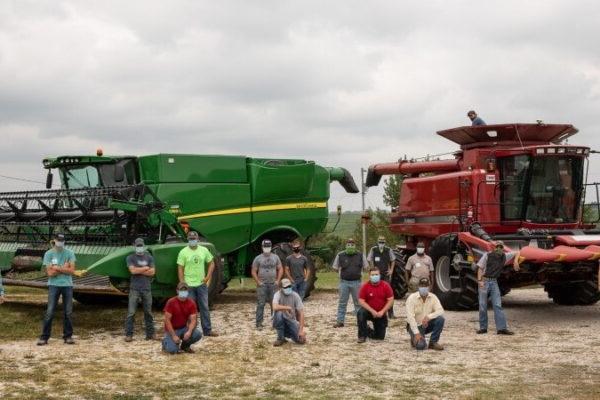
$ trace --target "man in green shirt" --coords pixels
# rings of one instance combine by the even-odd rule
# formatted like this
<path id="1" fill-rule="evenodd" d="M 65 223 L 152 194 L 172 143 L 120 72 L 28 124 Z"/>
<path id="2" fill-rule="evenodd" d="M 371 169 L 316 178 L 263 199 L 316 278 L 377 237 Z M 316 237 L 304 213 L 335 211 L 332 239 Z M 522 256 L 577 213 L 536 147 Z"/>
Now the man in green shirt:
<path id="1" fill-rule="evenodd" d="M 201 324 L 204 336 L 218 336 L 218 334 L 212 330 L 208 301 L 208 283 L 213 273 L 215 266 L 212 254 L 206 247 L 199 245 L 199 236 L 197 232 L 191 231 L 188 234 L 188 245 L 180 251 L 177 260 L 179 282 L 184 282 L 188 285 L 190 299 L 196 302 L 198 310 L 200 314 Z"/>
<path id="2" fill-rule="evenodd" d="M 43 322 L 43 331 L 37 343 L 38 346 L 46 345 L 51 335 L 52 322 L 57 304 L 60 297 L 62 296 L 64 314 L 63 329 L 63 339 L 65 344 L 75 344 L 72 338 L 73 330 L 71 318 L 73 303 L 73 283 L 72 276 L 75 271 L 75 256 L 73 251 L 65 248 L 65 238 L 63 234 L 56 234 L 54 238 L 54 246 L 45 253 L 43 259 L 43 266 L 48 276 L 48 299 L 47 310 Z"/>

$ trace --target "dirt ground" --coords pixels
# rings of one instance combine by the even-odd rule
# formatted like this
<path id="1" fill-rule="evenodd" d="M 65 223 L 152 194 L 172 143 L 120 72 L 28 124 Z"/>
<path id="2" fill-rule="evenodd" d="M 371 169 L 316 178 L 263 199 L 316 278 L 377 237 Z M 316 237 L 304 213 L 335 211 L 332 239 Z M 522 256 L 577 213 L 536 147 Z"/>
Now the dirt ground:
<path id="1" fill-rule="evenodd" d="M 212 313 L 213 324 L 221 337 L 204 339 L 194 347 L 198 353 L 173 356 L 162 355 L 159 343 L 142 341 L 141 314 L 137 317 L 136 341 L 125 344 L 121 335 L 123 307 L 116 309 L 115 327 L 80 339 L 75 347 L 63 345 L 60 339 L 53 339 L 47 347 L 35 346 L 35 335 L 27 339 L 0 342 L 0 398 L 177 399 L 182 398 L 333 398 L 511 399 L 516 398 L 557 399 L 600 399 L 600 305 L 584 307 L 555 306 L 541 289 L 514 290 L 503 299 L 509 325 L 517 333 L 514 337 L 497 336 L 493 328 L 493 317 L 490 310 L 491 333 L 476 336 L 477 312 L 446 312 L 447 324 L 440 341 L 447 347 L 443 352 L 411 350 L 405 328 L 404 301 L 395 302 L 395 310 L 399 318 L 391 321 L 386 341 L 357 344 L 355 318 L 349 315 L 343 329 L 332 329 L 338 297 L 335 292 L 317 292 L 306 304 L 308 345 L 287 344 L 279 348 L 271 347 L 276 334 L 270 329 L 258 332 L 253 329 L 254 297 L 252 293 L 227 292 Z M 61 337 L 59 326 L 54 333 L 55 338 Z M 162 318 L 156 312 L 157 327 Z"/>

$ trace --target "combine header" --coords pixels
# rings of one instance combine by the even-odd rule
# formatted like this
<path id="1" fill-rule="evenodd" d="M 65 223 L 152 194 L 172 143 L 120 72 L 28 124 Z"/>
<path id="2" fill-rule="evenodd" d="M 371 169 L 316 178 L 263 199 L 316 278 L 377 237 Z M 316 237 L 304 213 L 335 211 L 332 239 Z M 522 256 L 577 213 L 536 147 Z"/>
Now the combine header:
<path id="1" fill-rule="evenodd" d="M 478 305 L 478 292 L 474 264 L 484 252 L 492 250 L 492 240 L 503 240 L 506 251 L 520 251 L 521 271 L 517 273 L 507 268 L 498 280 L 502 293 L 507 294 L 511 288 L 540 283 L 555 303 L 566 305 L 586 305 L 596 303 L 600 298 L 598 290 L 598 270 L 600 255 L 600 230 L 583 221 L 586 188 L 593 186 L 597 197 L 598 183 L 586 184 L 590 149 L 585 146 L 568 145 L 563 142 L 578 131 L 571 125 L 539 124 L 508 124 L 455 128 L 437 133 L 461 146 L 452 159 L 414 162 L 406 160 L 370 166 L 366 186 L 376 186 L 383 175 L 397 174 L 403 176 L 399 207 L 391 216 L 391 230 L 407 237 L 407 248 L 399 250 L 393 285 L 397 298 L 407 293 L 403 267 L 407 257 L 414 253 L 417 241 L 424 241 L 435 265 L 434 290 L 447 309 L 472 309 Z"/>

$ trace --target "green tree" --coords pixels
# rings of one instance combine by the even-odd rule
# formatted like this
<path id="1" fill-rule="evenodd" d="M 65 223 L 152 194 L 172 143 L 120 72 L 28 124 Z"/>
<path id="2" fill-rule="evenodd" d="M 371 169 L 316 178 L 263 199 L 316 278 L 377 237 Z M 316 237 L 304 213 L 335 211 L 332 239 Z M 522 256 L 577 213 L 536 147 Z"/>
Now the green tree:
<path id="1" fill-rule="evenodd" d="M 393 175 L 388 178 L 384 180 L 384 189 L 383 200 L 384 204 L 392 208 L 398 208 L 399 204 L 399 200 L 400 196 L 403 177 L 402 175 Z"/>
<path id="2" fill-rule="evenodd" d="M 397 244 L 402 244 L 403 242 L 400 237 L 400 236 L 389 230 L 390 216 L 390 212 L 388 211 L 377 208 L 376 210 L 369 209 L 368 212 L 370 213 L 371 217 L 367 225 L 366 233 L 367 239 L 367 249 L 376 244 L 378 236 L 384 236 L 386 239 L 387 245 L 393 247 Z M 362 221 L 359 219 L 356 223 L 354 234 L 354 238 L 357 244 L 357 248 L 362 249 Z"/>

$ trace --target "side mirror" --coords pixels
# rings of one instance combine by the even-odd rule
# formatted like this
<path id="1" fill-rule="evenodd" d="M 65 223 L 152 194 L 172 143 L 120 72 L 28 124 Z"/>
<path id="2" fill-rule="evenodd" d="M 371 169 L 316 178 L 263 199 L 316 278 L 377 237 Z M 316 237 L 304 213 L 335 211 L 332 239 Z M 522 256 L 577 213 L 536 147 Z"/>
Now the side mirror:
<path id="1" fill-rule="evenodd" d="M 49 169 L 48 174 L 46 180 L 46 189 L 51 189 L 52 187 L 53 179 L 53 175 Z"/>
<path id="2" fill-rule="evenodd" d="M 115 169 L 114 178 L 115 182 L 123 182 L 125 179 L 125 170 L 123 166 L 119 164 L 115 164 Z"/>

